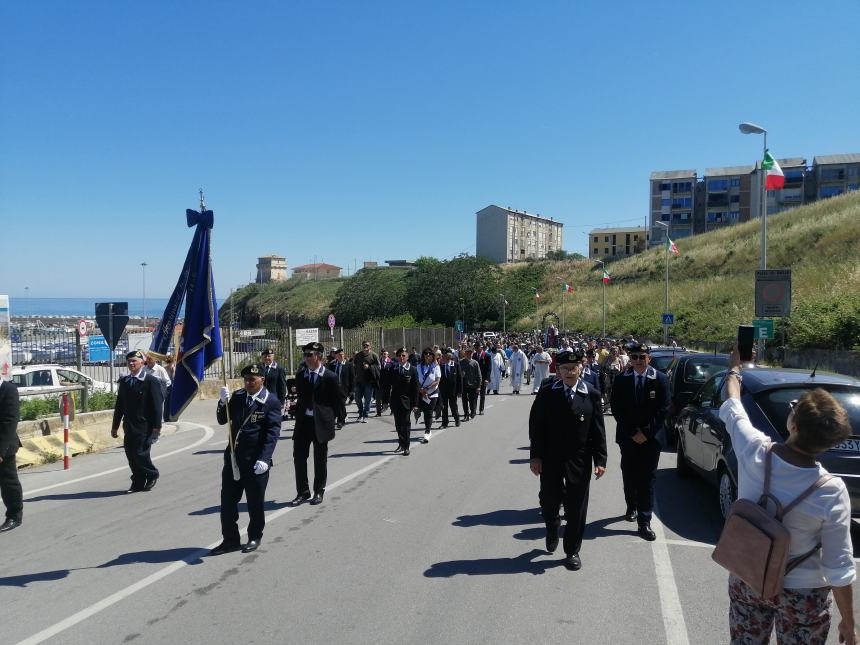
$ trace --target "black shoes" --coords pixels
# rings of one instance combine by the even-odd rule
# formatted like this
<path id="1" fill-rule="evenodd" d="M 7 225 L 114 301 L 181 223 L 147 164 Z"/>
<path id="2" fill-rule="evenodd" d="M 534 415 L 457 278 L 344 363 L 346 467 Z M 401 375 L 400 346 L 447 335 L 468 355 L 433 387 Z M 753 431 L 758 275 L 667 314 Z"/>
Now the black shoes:
<path id="1" fill-rule="evenodd" d="M 297 506 L 311 499 L 311 496 L 310 492 L 304 492 L 297 495 L 290 503 L 291 506 Z"/>
<path id="2" fill-rule="evenodd" d="M 152 490 L 155 486 L 157 482 L 158 478 L 154 478 L 156 479 L 147 480 L 142 489 L 144 491 L 148 491 Z"/>
<path id="3" fill-rule="evenodd" d="M 564 560 L 564 566 L 569 570 L 574 571 L 578 571 L 582 565 L 581 560 L 578 554 L 572 554 L 566 556 Z"/>
<path id="4" fill-rule="evenodd" d="M 242 548 L 240 544 L 228 542 L 225 541 L 220 544 L 211 550 L 209 554 L 211 556 L 217 556 L 232 552 L 238 551 Z"/>
<path id="5" fill-rule="evenodd" d="M 399 454 L 397 453 L 403 452 L 404 448 L 402 446 L 398 446 L 394 451 L 394 454 Z"/>
<path id="6" fill-rule="evenodd" d="M 312 499 L 308 502 L 312 505 L 318 505 L 322 503 L 324 495 L 324 491 L 319 491 L 321 492 L 316 492 Z"/>
<path id="7" fill-rule="evenodd" d="M 637 510 L 628 508 L 625 513 L 624 518 L 626 521 L 631 522 L 636 521 L 637 517 Z"/>
<path id="8" fill-rule="evenodd" d="M 459 420 L 455 420 L 455 427 L 460 427 L 460 425 L 461 425 Z"/>
<path id="9" fill-rule="evenodd" d="M 132 485 L 127 491 L 126 489 L 126 494 L 130 494 L 138 492 L 141 492 L 145 490 L 145 488 Z"/>
<path id="10" fill-rule="evenodd" d="M 9 531 L 21 525 L 22 521 L 21 519 L 11 518 L 7 518 L 4 523 L 0 527 L 0 532 L 4 532 Z"/>
<path id="11" fill-rule="evenodd" d="M 410 455 L 410 451 L 409 449 L 406 449 L 402 452 L 402 456 L 408 456 Z"/>
<path id="12" fill-rule="evenodd" d="M 249 540 L 245 546 L 240 550 L 245 554 L 250 553 L 257 550 L 260 544 L 260 540 Z"/>
<path id="13" fill-rule="evenodd" d="M 546 541 L 546 550 L 550 553 L 554 553 L 558 546 L 559 542 L 559 535 L 558 526 L 547 526 Z"/>
<path id="14" fill-rule="evenodd" d="M 638 534 L 641 538 L 647 541 L 656 541 L 656 536 L 655 532 L 651 529 L 650 524 L 639 524 Z"/>

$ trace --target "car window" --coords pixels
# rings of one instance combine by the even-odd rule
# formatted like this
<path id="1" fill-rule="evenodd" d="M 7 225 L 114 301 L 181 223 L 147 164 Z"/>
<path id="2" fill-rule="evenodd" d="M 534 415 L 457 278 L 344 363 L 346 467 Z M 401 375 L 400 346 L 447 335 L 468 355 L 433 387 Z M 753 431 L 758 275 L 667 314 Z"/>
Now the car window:
<path id="1" fill-rule="evenodd" d="M 691 359 L 686 362 L 683 379 L 685 383 L 692 384 L 702 384 L 709 378 L 715 374 L 726 369 L 728 363 L 728 359 L 724 357 L 708 357 L 698 358 Z"/>
<path id="2" fill-rule="evenodd" d="M 16 375 L 13 379 L 18 386 L 26 387 L 43 386 L 53 386 L 53 379 L 50 370 L 35 370 L 22 374 Z"/>
<path id="3" fill-rule="evenodd" d="M 660 371 L 665 371 L 667 367 L 671 364 L 675 357 L 671 355 L 655 356 L 651 358 L 650 364 L 656 369 Z"/>
<path id="4" fill-rule="evenodd" d="M 698 399 L 702 407 L 712 407 L 714 398 L 718 388 L 718 381 L 715 379 L 710 379 L 703 387 L 698 396 Z"/>
<path id="5" fill-rule="evenodd" d="M 854 435 L 860 435 L 860 388 L 850 388 L 836 385 L 818 384 L 811 384 L 807 387 L 802 386 L 787 388 L 783 388 L 760 392 L 755 397 L 756 402 L 775 428 L 784 428 L 790 411 L 790 402 L 799 398 L 809 389 L 820 387 L 828 391 L 847 411 Z"/>
<path id="6" fill-rule="evenodd" d="M 58 377 L 63 384 L 69 383 L 72 384 L 82 384 L 86 385 L 88 381 L 87 377 L 79 373 L 67 370 L 57 369 L 57 373 Z"/>

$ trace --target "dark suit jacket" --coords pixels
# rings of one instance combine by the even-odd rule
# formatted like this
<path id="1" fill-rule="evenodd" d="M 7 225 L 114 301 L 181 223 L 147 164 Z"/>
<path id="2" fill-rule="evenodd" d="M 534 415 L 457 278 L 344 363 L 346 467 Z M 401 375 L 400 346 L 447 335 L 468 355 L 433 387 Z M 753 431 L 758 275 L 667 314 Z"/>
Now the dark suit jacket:
<path id="1" fill-rule="evenodd" d="M 374 387 L 379 387 L 379 382 L 380 364 L 378 356 L 372 351 L 365 355 L 363 351 L 359 351 L 353 358 L 353 362 L 355 370 L 355 381 L 356 385 L 370 385 Z"/>
<path id="2" fill-rule="evenodd" d="M 599 393 L 602 393 L 602 388 L 600 382 L 600 375 L 598 371 L 593 367 L 589 366 L 589 374 L 582 374 L 580 377 L 594 387 Z"/>
<path id="3" fill-rule="evenodd" d="M 337 375 L 339 370 L 339 380 L 342 391 L 345 397 L 353 393 L 355 384 L 354 373 L 354 365 L 352 361 L 347 361 L 340 366 L 338 361 L 331 361 L 326 367 Z"/>
<path id="4" fill-rule="evenodd" d="M 662 427 L 670 406 L 669 382 L 667 376 L 649 365 L 644 382 L 643 401 L 637 404 L 635 394 L 635 384 L 634 371 L 629 369 L 614 378 L 610 404 L 616 423 L 616 443 L 631 442 L 637 431 L 641 430 L 650 441 L 655 441 L 658 430 Z"/>
<path id="5" fill-rule="evenodd" d="M 126 376 L 120 379 L 113 417 L 112 430 L 118 430 L 121 422 L 124 432 L 148 435 L 154 429 L 160 429 L 162 425 L 163 405 L 163 395 L 160 383 L 151 373 L 146 373 L 143 380 Z"/>
<path id="6" fill-rule="evenodd" d="M 530 458 L 539 458 L 545 462 L 560 464 L 564 462 L 583 478 L 590 478 L 592 465 L 605 467 L 607 462 L 607 450 L 600 394 L 586 382 L 580 381 L 569 403 L 562 380 L 544 382 L 532 405 L 529 418 Z"/>
<path id="7" fill-rule="evenodd" d="M 276 363 L 274 367 L 270 367 L 265 377 L 264 386 L 269 394 L 273 394 L 283 404 L 286 399 L 287 391 L 287 382 L 285 369 Z"/>
<path id="8" fill-rule="evenodd" d="M 17 429 L 20 413 L 19 395 L 17 386 L 8 381 L 1 381 L 0 386 L 0 457 L 10 457 L 16 453 L 20 445 L 20 441 L 17 434 Z"/>
<path id="9" fill-rule="evenodd" d="M 472 356 L 479 364 L 483 381 L 488 381 L 491 379 L 492 363 L 492 357 L 488 352 L 482 351 L 478 357 Z"/>
<path id="10" fill-rule="evenodd" d="M 264 404 L 255 399 L 248 407 L 247 403 L 248 393 L 243 389 L 236 390 L 231 396 L 227 405 L 219 401 L 216 414 L 219 425 L 224 425 L 228 422 L 227 413 L 229 408 L 230 432 L 234 441 L 238 437 L 236 445 L 237 461 L 249 463 L 252 467 L 257 460 L 264 461 L 272 465 L 272 456 L 281 432 L 282 404 L 273 394 L 264 388 L 258 395 L 258 399 L 265 397 Z M 227 452 L 231 451 L 228 444 Z"/>
<path id="11" fill-rule="evenodd" d="M 390 367 L 390 374 L 387 380 L 387 389 L 383 396 L 383 401 L 390 404 L 392 411 L 408 412 L 418 405 L 419 393 L 418 373 L 416 367 L 408 364 L 404 371 L 397 362 Z"/>
<path id="12" fill-rule="evenodd" d="M 474 391 L 479 390 L 482 384 L 482 377 L 481 368 L 476 360 L 463 358 L 460 363 L 462 378 L 462 386 L 464 391 Z"/>
<path id="13" fill-rule="evenodd" d="M 455 360 L 453 367 L 449 367 L 447 362 L 440 363 L 441 377 L 439 388 L 440 393 L 444 396 L 461 396 L 463 392 L 463 375 L 459 362 Z"/>
<path id="14" fill-rule="evenodd" d="M 309 370 L 305 368 L 296 374 L 296 383 L 298 398 L 296 413 L 297 419 L 297 425 L 306 423 L 307 416 L 304 411 L 309 408 L 313 410 L 313 421 L 316 440 L 321 443 L 329 441 L 335 437 L 335 425 L 338 412 L 345 402 L 345 396 L 334 372 L 326 368 L 313 385 L 309 379 Z"/>

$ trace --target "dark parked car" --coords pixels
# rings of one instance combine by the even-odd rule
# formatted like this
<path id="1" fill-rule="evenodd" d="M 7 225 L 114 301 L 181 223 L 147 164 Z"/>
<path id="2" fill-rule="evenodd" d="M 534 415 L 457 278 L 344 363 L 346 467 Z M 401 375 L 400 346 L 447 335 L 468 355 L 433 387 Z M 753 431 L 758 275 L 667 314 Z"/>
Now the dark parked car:
<path id="1" fill-rule="evenodd" d="M 786 422 L 790 411 L 790 402 L 796 400 L 807 390 L 820 387 L 831 393 L 848 412 L 853 432 L 852 437 L 821 456 L 820 461 L 828 471 L 843 478 L 850 495 L 853 517 L 860 517 L 860 380 L 846 376 L 827 374 L 811 375 L 808 371 L 770 368 L 754 368 L 743 371 L 741 401 L 754 427 L 768 435 L 775 441 L 782 442 L 787 438 Z M 727 397 L 724 381 L 725 372 L 721 372 L 709 379 L 693 397 L 678 417 L 675 424 L 678 441 L 676 469 L 679 476 L 685 476 L 695 472 L 717 486 L 720 510 L 725 518 L 732 503 L 737 497 L 737 460 L 724 425 L 717 412 Z"/>
<path id="2" fill-rule="evenodd" d="M 650 365 L 656 369 L 664 373 L 674 360 L 678 357 L 693 353 L 683 348 L 661 348 L 657 349 L 652 349 L 650 353 L 651 357 Z"/>
<path id="3" fill-rule="evenodd" d="M 710 377 L 726 369 L 729 363 L 729 356 L 725 354 L 687 353 L 675 357 L 666 371 L 670 386 L 671 406 L 666 419 L 665 429 L 669 443 L 674 445 L 677 439 L 675 432 L 675 423 L 678 416 L 694 395 Z"/>

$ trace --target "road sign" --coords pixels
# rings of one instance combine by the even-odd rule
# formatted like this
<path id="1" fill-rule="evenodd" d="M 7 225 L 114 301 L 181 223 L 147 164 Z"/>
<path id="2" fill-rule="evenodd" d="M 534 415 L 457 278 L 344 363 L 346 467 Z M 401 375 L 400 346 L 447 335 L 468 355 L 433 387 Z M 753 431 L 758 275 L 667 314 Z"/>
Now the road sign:
<path id="1" fill-rule="evenodd" d="M 460 320 L 456 320 L 455 323 L 455 330 L 458 332 L 463 332 L 464 330 L 464 321 Z"/>
<path id="2" fill-rule="evenodd" d="M 774 338 L 774 321 L 767 319 L 757 319 L 752 321 L 753 326 L 755 329 L 755 339 L 760 340 L 770 340 Z"/>
<path id="3" fill-rule="evenodd" d="M 755 315 L 759 317 L 782 317 L 790 315 L 791 307 L 791 269 L 772 269 L 770 270 L 757 270 L 755 285 Z"/>
<path id="4" fill-rule="evenodd" d="M 86 321 L 82 320 L 81 319 L 78 323 L 77 328 L 80 336 L 82 336 L 82 337 L 87 335 L 87 326 Z"/>
<path id="5" fill-rule="evenodd" d="M 301 347 L 312 342 L 319 342 L 319 332 L 318 328 L 308 328 L 306 329 L 296 329 L 295 332 L 296 346 Z"/>
<path id="6" fill-rule="evenodd" d="M 662 316 L 662 324 L 665 325 L 673 325 L 674 323 L 674 317 L 673 313 L 663 313 Z"/>
<path id="7" fill-rule="evenodd" d="M 336 321 L 334 314 L 329 314 L 328 319 L 328 324 L 329 328 L 333 331 L 334 327 L 335 327 Z"/>
<path id="8" fill-rule="evenodd" d="M 96 303 L 95 309 L 96 319 L 99 328 L 107 339 L 111 350 L 115 349 L 118 342 L 129 320 L 127 302 L 114 302 L 112 303 Z"/>
<path id="9" fill-rule="evenodd" d="M 95 362 L 106 362 L 110 360 L 111 356 L 111 351 L 104 336 L 96 335 L 94 336 L 89 336 L 87 340 L 88 344 L 88 361 Z"/>

